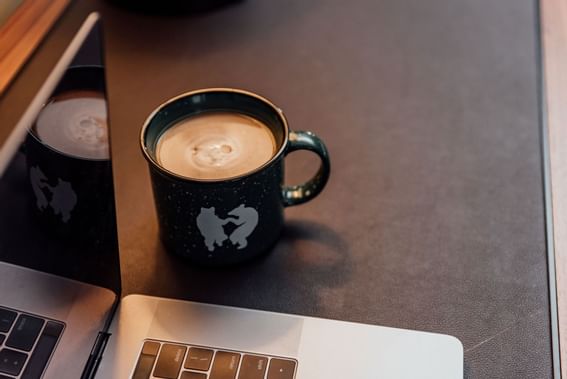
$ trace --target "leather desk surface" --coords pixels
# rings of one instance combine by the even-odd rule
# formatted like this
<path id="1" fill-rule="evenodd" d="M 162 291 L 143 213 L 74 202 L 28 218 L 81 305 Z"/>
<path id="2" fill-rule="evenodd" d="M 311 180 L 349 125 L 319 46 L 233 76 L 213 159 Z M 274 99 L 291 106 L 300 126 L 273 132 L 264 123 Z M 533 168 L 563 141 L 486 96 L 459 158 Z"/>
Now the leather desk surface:
<path id="1" fill-rule="evenodd" d="M 102 2 L 81 0 L 73 3 L 0 102 L 0 133 L 8 133 L 89 11 L 100 10 L 104 21 L 108 87 L 124 293 L 138 293 L 452 334 L 465 345 L 465 378 L 544 378 L 552 375 L 543 197 L 538 116 L 535 7 L 531 1 L 456 0 L 382 0 L 272 1 L 250 0 L 206 14 L 169 17 L 131 13 Z M 269 97 L 284 110 L 293 129 L 314 131 L 326 141 L 333 162 L 331 179 L 323 194 L 312 202 L 286 210 L 287 228 L 271 254 L 246 265 L 216 270 L 193 267 L 164 252 L 157 238 L 157 225 L 146 165 L 138 146 L 138 132 L 147 115 L 164 100 L 190 89 L 219 86 L 244 88 Z M 298 182 L 312 174 L 318 161 L 309 155 L 298 153 L 288 157 L 288 182 Z"/>

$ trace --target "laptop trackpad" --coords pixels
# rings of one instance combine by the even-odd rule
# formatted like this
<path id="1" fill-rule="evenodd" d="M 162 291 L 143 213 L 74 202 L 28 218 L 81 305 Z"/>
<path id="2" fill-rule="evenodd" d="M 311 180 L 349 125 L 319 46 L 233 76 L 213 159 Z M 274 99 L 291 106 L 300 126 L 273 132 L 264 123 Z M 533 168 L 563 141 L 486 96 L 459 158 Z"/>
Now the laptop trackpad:
<path id="1" fill-rule="evenodd" d="M 296 316 L 249 310 L 188 302 L 172 301 L 160 301 L 158 305 L 149 331 L 148 336 L 160 339 L 213 347 L 229 347 L 235 350 L 285 356 L 297 356 L 303 327 L 304 319 Z"/>

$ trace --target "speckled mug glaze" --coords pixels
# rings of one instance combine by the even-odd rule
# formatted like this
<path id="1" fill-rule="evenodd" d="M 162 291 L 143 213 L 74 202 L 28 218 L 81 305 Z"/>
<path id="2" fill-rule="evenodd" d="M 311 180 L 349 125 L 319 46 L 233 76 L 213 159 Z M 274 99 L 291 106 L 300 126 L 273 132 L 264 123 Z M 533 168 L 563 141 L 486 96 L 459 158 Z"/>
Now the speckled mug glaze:
<path id="1" fill-rule="evenodd" d="M 227 88 L 213 88 L 189 92 L 176 97 L 159 106 L 144 123 L 141 133 L 141 145 L 143 153 L 148 162 L 159 225 L 161 240 L 169 252 L 180 255 L 200 264 L 219 265 L 241 262 L 268 251 L 276 242 L 284 225 L 284 207 L 305 203 L 318 195 L 324 187 L 330 175 L 330 162 L 327 150 L 322 141 L 311 132 L 291 132 L 282 111 L 265 98 L 246 91 Z M 240 113 L 256 118 L 270 128 L 276 140 L 276 153 L 268 162 L 243 175 L 219 180 L 195 179 L 181 176 L 160 166 L 155 155 L 157 142 L 165 130 L 185 118 L 200 114 L 219 111 Z M 284 158 L 288 153 L 301 149 L 312 151 L 320 157 L 321 164 L 316 175 L 306 183 L 295 186 L 284 186 Z"/>

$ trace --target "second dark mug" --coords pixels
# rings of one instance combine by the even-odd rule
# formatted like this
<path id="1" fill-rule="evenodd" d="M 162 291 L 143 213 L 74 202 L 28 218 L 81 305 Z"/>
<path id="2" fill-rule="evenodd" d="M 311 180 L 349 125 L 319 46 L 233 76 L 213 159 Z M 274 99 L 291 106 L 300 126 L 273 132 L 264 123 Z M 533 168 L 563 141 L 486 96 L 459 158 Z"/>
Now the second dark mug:
<path id="1" fill-rule="evenodd" d="M 321 192 L 328 180 L 330 173 L 330 161 L 326 147 L 318 137 L 307 131 L 290 131 L 285 117 L 280 109 L 263 97 L 246 91 L 226 88 L 212 88 L 185 93 L 166 102 L 153 112 L 144 124 L 141 133 L 141 145 L 143 153 L 148 162 L 159 225 L 161 239 L 167 250 L 201 264 L 220 265 L 244 261 L 267 251 L 276 243 L 284 224 L 284 208 L 309 201 Z M 158 141 L 164 132 L 181 120 L 208 112 L 225 112 L 245 115 L 259 121 L 268 127 L 275 140 L 276 152 L 268 162 L 239 176 L 222 179 L 207 180 L 185 177 L 162 167 L 156 155 Z M 320 157 L 321 163 L 316 175 L 304 184 L 293 186 L 284 186 L 284 157 L 291 152 L 302 149 L 312 151 Z"/>
<path id="2" fill-rule="evenodd" d="M 48 102 L 44 106 L 26 138 L 25 150 L 33 210 L 37 220 L 47 235 L 54 235 L 64 241 L 82 246 L 99 246 L 112 235 L 115 228 L 112 168 L 108 150 L 106 108 L 104 70 L 103 66 L 73 66 L 67 70 Z M 63 138 L 67 133 L 75 132 L 82 137 L 86 130 L 90 132 L 89 136 L 98 142 L 93 154 L 93 145 L 82 139 Z M 93 130 L 104 131 L 104 137 L 94 138 Z M 43 139 L 39 130 L 43 130 L 43 135 L 47 135 L 51 138 Z M 63 131 L 58 133 L 53 130 Z"/>

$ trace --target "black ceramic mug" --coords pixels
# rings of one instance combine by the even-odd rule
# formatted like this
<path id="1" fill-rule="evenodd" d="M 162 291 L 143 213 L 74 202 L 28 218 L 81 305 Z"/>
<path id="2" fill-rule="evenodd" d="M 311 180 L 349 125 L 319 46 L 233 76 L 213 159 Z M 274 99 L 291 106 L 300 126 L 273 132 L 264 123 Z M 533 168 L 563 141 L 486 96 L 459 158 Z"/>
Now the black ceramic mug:
<path id="1" fill-rule="evenodd" d="M 200 264 L 212 265 L 229 264 L 243 261 L 268 251 L 276 242 L 283 227 L 285 207 L 301 204 L 312 199 L 322 191 L 330 175 L 330 160 L 324 143 L 313 133 L 304 131 L 290 131 L 282 111 L 267 99 L 247 91 L 225 88 L 212 88 L 185 93 L 166 102 L 153 112 L 144 124 L 141 133 L 141 145 L 143 153 L 148 162 L 159 225 L 161 239 L 168 251 L 180 255 Z M 163 167 L 157 156 L 158 141 L 166 131 L 183 120 L 214 112 L 233 113 L 253 118 L 268 127 L 275 141 L 275 153 L 268 161 L 241 175 L 219 179 L 198 179 L 184 176 Z M 302 149 L 313 152 L 320 157 L 321 163 L 316 175 L 304 184 L 293 186 L 284 186 L 284 157 L 291 152 Z"/>
<path id="2" fill-rule="evenodd" d="M 25 150 L 33 209 L 38 221 L 49 234 L 54 233 L 69 242 L 77 242 L 87 245 L 97 245 L 114 229 L 114 200 L 111 163 L 108 151 L 105 90 L 104 83 L 104 68 L 100 66 L 76 66 L 68 69 L 49 100 L 39 114 L 26 139 Z M 101 137 L 93 134 L 93 130 L 105 134 Z"/>

